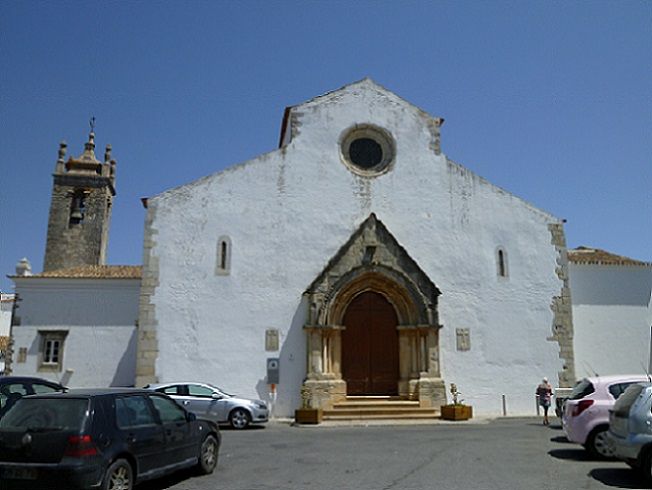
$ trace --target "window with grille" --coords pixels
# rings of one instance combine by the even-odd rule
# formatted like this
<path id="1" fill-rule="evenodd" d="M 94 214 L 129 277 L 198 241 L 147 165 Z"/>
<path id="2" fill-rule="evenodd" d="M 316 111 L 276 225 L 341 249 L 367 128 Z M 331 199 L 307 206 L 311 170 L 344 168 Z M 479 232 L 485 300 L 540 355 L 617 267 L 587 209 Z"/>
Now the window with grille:
<path id="1" fill-rule="evenodd" d="M 39 370 L 42 371 L 61 371 L 62 365 L 65 339 L 67 335 L 67 331 L 40 331 L 41 342 Z"/>

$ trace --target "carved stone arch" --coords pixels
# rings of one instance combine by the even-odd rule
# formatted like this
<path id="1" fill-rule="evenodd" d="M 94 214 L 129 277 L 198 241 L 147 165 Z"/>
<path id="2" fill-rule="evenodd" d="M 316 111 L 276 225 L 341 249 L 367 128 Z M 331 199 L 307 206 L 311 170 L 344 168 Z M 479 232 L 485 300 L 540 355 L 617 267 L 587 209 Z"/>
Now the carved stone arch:
<path id="1" fill-rule="evenodd" d="M 395 308 L 400 325 L 426 324 L 430 322 L 429 305 L 433 304 L 427 301 L 417 287 L 409 278 L 397 271 L 382 265 L 375 265 L 371 266 L 362 266 L 350 271 L 334 284 L 332 294 L 327 295 L 327 299 L 322 308 L 324 324 L 341 324 L 347 307 L 354 297 L 365 291 L 374 291 L 384 296 Z"/>
<path id="2" fill-rule="evenodd" d="M 305 292 L 309 305 L 308 321 L 305 327 L 308 346 L 308 371 L 303 391 L 313 406 L 327 408 L 346 398 L 346 383 L 342 378 L 341 367 L 343 318 L 351 301 L 363 292 L 372 291 L 381 294 L 395 309 L 398 320 L 400 378 L 398 384 L 398 393 L 407 398 L 418 399 L 422 406 L 435 406 L 445 403 L 445 387 L 440 377 L 439 354 L 439 327 L 437 309 L 438 288 L 376 216 L 372 213 L 360 226 L 329 262 L 326 267 Z"/>

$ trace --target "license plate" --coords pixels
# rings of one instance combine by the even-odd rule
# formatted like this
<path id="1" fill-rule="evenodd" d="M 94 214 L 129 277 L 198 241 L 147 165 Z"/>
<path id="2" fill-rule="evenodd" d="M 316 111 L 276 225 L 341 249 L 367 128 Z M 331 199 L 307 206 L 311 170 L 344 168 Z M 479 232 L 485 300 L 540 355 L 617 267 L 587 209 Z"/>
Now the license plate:
<path id="1" fill-rule="evenodd" d="M 27 468 L 9 467 L 4 469 L 3 473 L 3 477 L 7 479 L 14 479 L 33 480 L 37 478 L 38 474 L 37 470 L 32 468 Z"/>

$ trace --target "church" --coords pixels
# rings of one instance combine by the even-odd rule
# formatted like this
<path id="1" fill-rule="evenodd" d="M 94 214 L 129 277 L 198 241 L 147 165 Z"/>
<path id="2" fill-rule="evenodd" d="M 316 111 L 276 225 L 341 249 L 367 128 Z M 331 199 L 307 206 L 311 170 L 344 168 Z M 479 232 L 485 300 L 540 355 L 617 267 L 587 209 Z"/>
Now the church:
<path id="1" fill-rule="evenodd" d="M 273 401 L 275 416 L 290 416 L 302 403 L 328 411 L 359 397 L 411 400 L 423 409 L 437 409 L 446 402 L 448 388 L 453 382 L 476 413 L 499 414 L 504 400 L 510 413 L 531 413 L 535 405 L 533 387 L 545 375 L 565 387 L 575 382 L 567 253 L 562 220 L 489 183 L 449 158 L 443 151 L 441 137 L 443 119 L 429 115 L 368 78 L 286 109 L 282 122 L 279 149 L 148 199 L 137 340 L 136 384 L 199 379 L 223 386 L 236 393 Z"/>
<path id="2" fill-rule="evenodd" d="M 382 410 L 399 407 L 407 417 L 436 417 L 454 383 L 477 415 L 535 414 L 534 386 L 546 375 L 556 387 L 572 387 L 578 377 L 599 374 L 641 373 L 648 364 L 652 315 L 652 264 L 587 247 L 566 250 L 563 221 L 479 177 L 444 154 L 441 139 L 443 119 L 429 115 L 368 78 L 285 110 L 282 120 L 279 149 L 144 200 L 146 211 L 143 265 L 108 265 L 106 260 L 111 212 L 117 194 L 116 163 L 109 145 L 98 160 L 93 127 L 81 155 L 66 158 L 67 144 L 61 143 L 55 166 L 43 272 L 33 274 L 26 258 L 19 262 L 14 276 L 16 303 L 3 317 L 11 318 L 10 343 L 6 346 L 8 373 L 44 377 L 72 387 L 141 386 L 154 382 L 198 381 L 216 384 L 228 392 L 269 401 L 275 417 L 290 417 L 301 405 L 324 409 L 325 417 L 391 416 Z"/>

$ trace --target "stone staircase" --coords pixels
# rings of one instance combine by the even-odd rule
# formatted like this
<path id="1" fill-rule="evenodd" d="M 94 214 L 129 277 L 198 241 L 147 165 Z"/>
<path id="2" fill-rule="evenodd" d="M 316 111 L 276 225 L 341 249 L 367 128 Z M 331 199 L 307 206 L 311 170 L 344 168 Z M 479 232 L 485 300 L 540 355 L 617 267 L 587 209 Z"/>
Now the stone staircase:
<path id="1" fill-rule="evenodd" d="M 346 401 L 334 405 L 333 410 L 324 410 L 323 415 L 323 419 L 329 421 L 347 421 L 395 419 L 435 419 L 440 417 L 440 410 L 437 408 L 421 408 L 418 401 L 414 401 L 399 397 L 383 396 L 348 396 Z"/>

